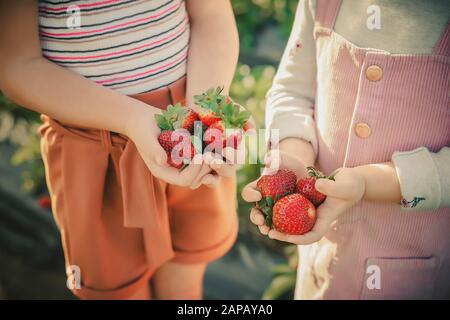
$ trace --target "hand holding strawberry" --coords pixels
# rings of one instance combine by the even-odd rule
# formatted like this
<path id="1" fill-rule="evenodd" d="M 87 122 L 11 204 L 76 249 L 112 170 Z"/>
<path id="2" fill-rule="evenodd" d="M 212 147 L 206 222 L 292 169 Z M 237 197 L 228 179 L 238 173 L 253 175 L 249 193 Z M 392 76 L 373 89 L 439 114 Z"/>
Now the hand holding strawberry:
<path id="1" fill-rule="evenodd" d="M 320 240 L 328 231 L 335 220 L 361 199 L 365 191 L 365 180 L 355 169 L 341 168 L 335 176 L 327 177 L 311 167 L 299 169 L 298 164 L 302 162 L 289 154 L 281 153 L 280 167 L 294 169 L 295 174 L 300 178 L 297 182 L 297 190 L 275 202 L 272 208 L 263 207 L 264 194 L 269 190 L 261 182 L 258 189 L 258 182 L 253 182 L 244 188 L 242 195 L 245 200 L 251 202 L 258 202 L 257 207 L 252 209 L 250 216 L 252 222 L 258 226 L 261 233 L 267 235 L 271 238 L 296 244 L 309 244 Z M 267 180 L 268 176 L 263 176 L 258 181 Z M 287 179 L 284 183 L 290 185 Z M 285 172 L 282 176 L 288 176 Z M 317 203 L 317 208 L 313 203 Z"/>
<path id="2" fill-rule="evenodd" d="M 353 206 L 363 198 L 365 191 L 365 179 L 354 168 L 342 168 L 337 171 L 334 181 L 329 179 L 320 179 L 316 181 L 315 186 L 318 192 L 323 193 L 326 197 L 325 201 L 317 208 L 317 219 L 314 226 L 311 231 L 303 235 L 290 235 L 274 230 L 270 230 L 268 234 L 270 238 L 301 245 L 310 244 L 319 241 L 329 231 L 336 219 L 349 210 Z"/>
<path id="3" fill-rule="evenodd" d="M 156 115 L 160 115 L 160 111 L 155 108 L 150 108 L 144 104 L 143 108 L 137 109 L 137 111 L 132 117 L 127 134 L 133 143 L 130 148 L 135 147 L 153 176 L 174 185 L 189 187 L 197 186 L 199 183 L 208 184 L 202 179 L 208 179 L 208 176 L 202 174 L 209 166 L 203 163 L 203 158 L 200 154 L 194 159 L 193 163 L 181 171 L 168 165 L 167 162 L 168 158 L 165 150 L 158 141 L 158 137 L 161 135 L 161 131 L 154 120 Z"/>
<path id="4" fill-rule="evenodd" d="M 181 170 L 190 162 L 196 153 L 204 154 L 204 162 L 219 175 L 229 176 L 235 172 L 235 162 L 232 161 L 241 150 L 243 134 L 244 129 L 252 127 L 249 121 L 250 114 L 239 105 L 233 102 L 231 98 L 222 94 L 223 88 L 210 89 L 204 93 L 193 98 L 196 104 L 195 110 L 178 104 L 169 106 L 162 114 L 155 116 L 161 132 L 158 141 L 167 153 L 167 161 L 171 166 Z M 233 152 L 230 157 L 230 148 Z"/>

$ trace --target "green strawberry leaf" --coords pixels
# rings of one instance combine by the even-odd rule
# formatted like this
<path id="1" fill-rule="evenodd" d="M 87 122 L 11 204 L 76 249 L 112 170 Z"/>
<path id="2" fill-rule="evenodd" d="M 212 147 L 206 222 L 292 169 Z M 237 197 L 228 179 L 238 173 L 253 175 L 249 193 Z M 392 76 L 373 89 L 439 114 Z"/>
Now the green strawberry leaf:
<path id="1" fill-rule="evenodd" d="M 182 124 L 183 123 L 179 120 L 175 121 L 173 123 L 173 128 L 176 129 L 180 129 Z"/>
<path id="2" fill-rule="evenodd" d="M 265 225 L 270 226 L 268 227 L 273 228 L 273 223 L 272 216 L 271 214 L 267 214 L 265 220 Z"/>
<path id="3" fill-rule="evenodd" d="M 169 121 L 163 115 L 157 114 L 156 113 L 155 117 L 158 127 L 162 130 L 173 130 L 173 127 Z"/>
<path id="4" fill-rule="evenodd" d="M 272 208 L 273 207 L 275 203 L 274 199 L 270 196 L 267 196 L 265 199 L 268 206 L 268 207 Z"/>
<path id="5" fill-rule="evenodd" d="M 257 204 L 258 208 L 262 208 L 266 206 L 266 201 L 263 199 L 262 199 L 258 201 Z"/>

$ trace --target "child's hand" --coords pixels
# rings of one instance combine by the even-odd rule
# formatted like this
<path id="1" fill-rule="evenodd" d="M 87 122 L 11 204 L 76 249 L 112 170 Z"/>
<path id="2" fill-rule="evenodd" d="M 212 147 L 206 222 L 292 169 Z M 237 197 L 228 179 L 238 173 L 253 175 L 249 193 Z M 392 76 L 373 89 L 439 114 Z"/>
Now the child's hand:
<path id="1" fill-rule="evenodd" d="M 341 168 L 335 177 L 335 181 L 324 179 L 317 180 L 315 188 L 327 196 L 325 202 L 320 205 L 317 210 L 317 219 L 313 228 L 310 232 L 302 235 L 288 235 L 272 229 L 265 225 L 264 215 L 256 208 L 252 208 L 250 215 L 251 220 L 259 229 L 262 234 L 270 236 L 269 238 L 301 245 L 310 244 L 320 240 L 328 231 L 336 219 L 344 213 L 356 203 L 361 200 L 365 192 L 365 179 L 356 169 Z M 242 193 L 243 198 L 249 202 L 255 202 L 261 200 L 261 195 L 256 189 L 256 181 L 245 187 Z M 306 175 L 306 168 L 303 168 L 304 172 L 302 173 L 298 166 L 293 164 L 287 166 L 282 162 L 288 160 L 289 163 L 296 160 L 291 157 L 281 156 L 281 168 L 290 169 L 296 173 L 298 178 Z"/>
<path id="2" fill-rule="evenodd" d="M 269 168 L 276 170 L 281 169 L 287 169 L 292 171 L 296 174 L 297 178 L 308 176 L 307 170 L 305 164 L 297 157 L 290 153 L 280 150 L 278 154 L 275 152 L 269 152 L 265 159 L 266 170 L 270 170 Z M 242 191 L 242 196 L 245 201 L 253 203 L 261 200 L 261 194 L 256 188 L 256 184 L 259 179 L 248 184 Z M 253 223 L 257 225 L 260 231 L 263 235 L 267 235 L 271 229 L 268 226 L 264 224 L 265 220 L 261 211 L 256 208 L 252 208 L 250 215 L 250 218 Z"/>
<path id="3" fill-rule="evenodd" d="M 204 153 L 204 162 L 209 165 L 212 170 L 217 173 L 218 176 L 227 177 L 233 176 L 236 172 L 237 166 L 245 161 L 246 155 L 245 143 L 241 142 L 236 149 L 229 147 L 225 147 L 220 154 L 209 152 Z"/>
<path id="4" fill-rule="evenodd" d="M 204 163 L 202 155 L 196 155 L 192 160 L 191 164 L 181 171 L 168 165 L 166 152 L 160 145 L 158 141 L 160 130 L 155 121 L 155 113 L 159 111 L 155 108 L 150 108 L 146 105 L 145 108 L 141 108 L 136 114 L 130 117 L 130 122 L 127 126 L 127 135 L 135 144 L 142 158 L 154 176 L 168 183 L 180 186 L 195 188 L 202 184 L 213 185 L 217 183 L 218 177 L 211 174 L 211 170 L 208 165 Z"/>
<path id="5" fill-rule="evenodd" d="M 219 176 L 228 177 L 235 175 L 238 165 L 245 163 L 247 153 L 246 148 L 245 141 L 245 135 L 256 135 L 256 125 L 254 119 L 250 116 L 243 129 L 241 133 L 242 134 L 242 138 L 236 148 L 231 147 L 227 146 L 223 148 L 221 154 L 210 152 L 206 152 L 204 155 L 204 160 Z M 247 110 L 241 105 L 239 105 L 241 111 Z"/>
<path id="6" fill-rule="evenodd" d="M 290 235 L 284 234 L 273 229 L 268 231 L 269 238 L 301 245 L 311 244 L 320 240 L 329 230 L 332 226 L 335 220 L 338 218 L 354 205 L 361 200 L 365 192 L 365 179 L 358 171 L 352 168 L 341 168 L 336 175 L 334 181 L 327 179 L 318 179 L 315 185 L 316 189 L 327 196 L 326 200 L 317 209 L 317 219 L 312 230 L 302 235 Z M 262 216 L 257 212 L 251 212 L 251 219 L 253 223 L 260 225 Z"/>

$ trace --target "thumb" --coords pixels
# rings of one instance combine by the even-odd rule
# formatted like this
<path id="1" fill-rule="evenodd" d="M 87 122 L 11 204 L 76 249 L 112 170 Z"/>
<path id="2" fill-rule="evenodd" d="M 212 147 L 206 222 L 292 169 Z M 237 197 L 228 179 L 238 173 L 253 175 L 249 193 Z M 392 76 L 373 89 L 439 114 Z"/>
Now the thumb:
<path id="1" fill-rule="evenodd" d="M 247 202 L 256 202 L 260 200 L 261 200 L 261 194 L 256 188 L 256 181 L 253 182 L 249 184 L 244 187 L 241 193 L 242 198 Z"/>
<path id="2" fill-rule="evenodd" d="M 166 166 L 167 164 L 167 155 L 165 151 L 159 143 L 157 139 L 155 138 L 149 140 L 150 146 L 151 157 L 152 159 L 157 165 L 162 166 Z"/>
<path id="3" fill-rule="evenodd" d="M 347 182 L 339 182 L 323 178 L 322 179 L 318 179 L 315 184 L 315 188 L 320 192 L 328 196 L 335 198 L 342 199 L 346 199 L 350 198 L 350 192 L 351 188 Z"/>

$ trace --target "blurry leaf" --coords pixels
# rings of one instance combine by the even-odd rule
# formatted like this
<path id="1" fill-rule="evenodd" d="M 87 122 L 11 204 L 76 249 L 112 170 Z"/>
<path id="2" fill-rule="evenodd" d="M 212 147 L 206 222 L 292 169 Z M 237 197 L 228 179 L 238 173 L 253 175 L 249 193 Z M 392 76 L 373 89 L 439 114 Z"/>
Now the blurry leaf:
<path id="1" fill-rule="evenodd" d="M 292 292 L 294 290 L 296 282 L 296 277 L 292 275 L 283 275 L 279 276 L 276 276 L 268 287 L 263 294 L 262 299 L 265 300 L 273 300 L 281 298 L 282 296 Z"/>
<path id="2" fill-rule="evenodd" d="M 275 265 L 272 269 L 273 274 L 276 275 L 287 275 L 291 274 L 295 275 L 296 273 L 295 269 L 294 269 L 290 266 L 287 264 L 278 264 L 280 265 Z"/>

